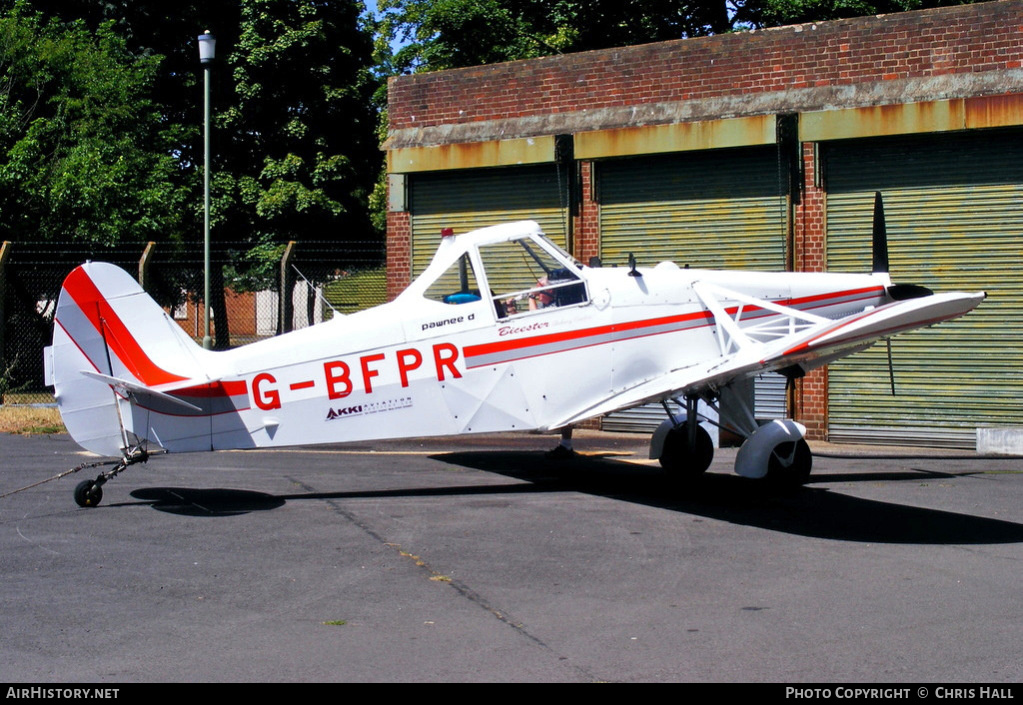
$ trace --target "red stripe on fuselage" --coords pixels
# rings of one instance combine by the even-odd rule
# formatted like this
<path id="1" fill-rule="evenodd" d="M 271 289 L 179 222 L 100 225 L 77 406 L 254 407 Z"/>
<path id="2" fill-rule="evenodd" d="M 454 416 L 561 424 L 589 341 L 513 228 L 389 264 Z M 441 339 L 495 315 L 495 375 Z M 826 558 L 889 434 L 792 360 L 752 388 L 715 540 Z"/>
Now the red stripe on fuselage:
<path id="1" fill-rule="evenodd" d="M 206 398 L 218 398 L 238 396 L 248 396 L 248 390 L 246 382 L 244 380 L 229 382 L 219 381 L 193 387 L 175 390 L 169 393 L 179 397 Z"/>
<path id="2" fill-rule="evenodd" d="M 98 289 L 83 268 L 78 267 L 65 280 L 63 287 L 81 311 L 103 338 L 109 348 L 136 379 L 148 386 L 152 386 L 181 381 L 188 378 L 173 374 L 156 365 L 147 355 Z"/>
<path id="3" fill-rule="evenodd" d="M 572 340 L 582 340 L 620 332 L 635 331 L 658 326 L 709 318 L 710 312 L 702 311 L 696 313 L 626 322 L 592 328 L 534 336 L 526 338 L 468 346 L 464 350 L 466 357 L 472 357 L 544 345 Z"/>
<path id="4" fill-rule="evenodd" d="M 637 338 L 658 333 L 649 333 L 649 329 L 670 325 L 703 320 L 709 325 L 713 315 L 710 311 L 704 310 L 687 314 L 630 321 L 592 328 L 541 335 L 469 346 L 464 349 L 465 359 L 523 349 L 522 358 L 531 357 L 540 353 L 530 353 L 528 349 L 577 339 L 581 344 L 571 349 L 577 349 L 600 343 L 587 342 L 586 340 L 617 333 L 635 333 L 627 338 Z M 823 308 L 833 305 L 827 301 L 854 296 L 858 298 L 836 303 L 847 303 L 875 297 L 885 291 L 883 286 L 876 286 L 857 289 L 826 293 L 786 300 L 771 302 L 782 306 L 795 307 L 801 306 L 807 309 Z M 742 307 L 747 321 L 758 312 L 764 315 L 781 315 L 771 310 L 753 304 L 740 307 L 736 306 L 726 309 L 726 313 L 733 315 Z M 612 342 L 619 342 L 622 338 L 617 338 Z"/>

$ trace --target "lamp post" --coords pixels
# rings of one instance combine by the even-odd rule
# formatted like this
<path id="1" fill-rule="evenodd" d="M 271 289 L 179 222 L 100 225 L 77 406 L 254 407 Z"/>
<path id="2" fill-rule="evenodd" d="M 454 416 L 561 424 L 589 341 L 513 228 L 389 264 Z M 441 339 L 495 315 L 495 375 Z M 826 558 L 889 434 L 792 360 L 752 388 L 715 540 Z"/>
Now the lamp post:
<path id="1" fill-rule="evenodd" d="M 212 348 L 212 340 L 210 334 L 210 220 L 209 216 L 210 208 L 210 79 L 211 65 L 215 57 L 215 38 L 208 29 L 198 39 L 200 60 L 204 69 L 204 330 L 203 347 L 208 350 Z"/>

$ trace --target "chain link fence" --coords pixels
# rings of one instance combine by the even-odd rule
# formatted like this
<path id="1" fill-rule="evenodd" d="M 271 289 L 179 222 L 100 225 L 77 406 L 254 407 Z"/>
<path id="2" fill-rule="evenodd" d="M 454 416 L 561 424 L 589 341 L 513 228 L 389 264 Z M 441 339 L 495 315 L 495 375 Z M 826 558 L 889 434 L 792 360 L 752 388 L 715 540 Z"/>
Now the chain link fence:
<path id="1" fill-rule="evenodd" d="M 150 246 L 142 250 L 17 242 L 4 242 L 0 256 L 0 405 L 53 404 L 52 390 L 44 386 L 43 349 L 52 340 L 54 312 L 62 281 L 75 266 L 87 260 L 112 262 L 132 274 L 190 336 L 201 345 L 205 334 L 204 257 L 201 247 Z M 330 319 L 333 315 L 350 313 L 383 303 L 387 299 L 383 243 L 347 243 L 332 250 L 321 243 L 305 247 L 299 242 L 280 247 L 254 262 L 241 245 L 218 243 L 211 260 L 210 333 L 217 350 L 235 347 Z"/>

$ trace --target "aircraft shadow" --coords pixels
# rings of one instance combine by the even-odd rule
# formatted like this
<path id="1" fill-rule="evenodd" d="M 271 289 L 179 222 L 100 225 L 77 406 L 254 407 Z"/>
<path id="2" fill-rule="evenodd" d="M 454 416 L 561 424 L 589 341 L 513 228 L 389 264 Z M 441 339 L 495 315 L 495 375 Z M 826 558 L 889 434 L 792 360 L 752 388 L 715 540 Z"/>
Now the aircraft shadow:
<path id="1" fill-rule="evenodd" d="M 451 486 L 437 488 L 369 490 L 330 492 L 311 492 L 298 494 L 276 495 L 241 489 L 217 488 L 212 489 L 171 487 L 156 487 L 133 490 L 129 495 L 159 511 L 185 516 L 202 517 L 225 517 L 276 509 L 284 505 L 288 501 L 305 500 L 356 499 L 392 497 L 430 497 L 530 493 L 548 490 L 539 485 L 517 482 L 504 485 Z M 120 506 L 112 503 L 107 507 Z M 122 502 L 124 506 L 131 504 Z"/>
<path id="2" fill-rule="evenodd" d="M 285 498 L 254 491 L 219 488 L 211 489 L 179 488 L 157 488 L 136 489 L 130 493 L 133 498 L 147 502 L 155 509 L 169 513 L 186 516 L 205 517 L 224 517 L 274 509 L 284 505 Z"/>
<path id="3" fill-rule="evenodd" d="M 802 536 L 860 542 L 920 544 L 985 544 L 1023 542 L 1023 524 L 932 509 L 920 508 L 848 496 L 831 490 L 809 486 L 786 490 L 773 490 L 761 483 L 731 474 L 710 472 L 694 481 L 682 483 L 672 480 L 658 468 L 627 463 L 612 458 L 588 455 L 568 461 L 548 461 L 542 454 L 521 452 L 473 451 L 438 454 L 430 457 L 440 461 L 527 480 L 546 491 L 575 491 Z M 946 473 L 903 473 L 813 475 L 810 481 L 885 481 L 960 476 Z"/>
<path id="4" fill-rule="evenodd" d="M 692 482 L 675 482 L 657 467 L 634 464 L 615 459 L 618 454 L 590 454 L 568 461 L 552 461 L 536 451 L 479 450 L 440 453 L 430 456 L 433 460 L 514 478 L 515 482 L 500 484 L 303 493 L 280 495 L 226 488 L 204 489 L 173 487 L 136 489 L 130 496 L 147 503 L 157 510 L 185 516 L 224 517 L 275 509 L 292 500 L 346 500 L 386 497 L 436 497 L 551 492 L 580 492 L 794 535 L 857 542 L 908 544 L 991 544 L 1023 542 L 1023 524 L 982 517 L 853 497 L 812 485 L 789 490 L 774 490 L 756 481 L 712 471 Z M 971 473 L 870 472 L 861 474 L 813 475 L 810 482 L 873 482 L 960 477 Z"/>

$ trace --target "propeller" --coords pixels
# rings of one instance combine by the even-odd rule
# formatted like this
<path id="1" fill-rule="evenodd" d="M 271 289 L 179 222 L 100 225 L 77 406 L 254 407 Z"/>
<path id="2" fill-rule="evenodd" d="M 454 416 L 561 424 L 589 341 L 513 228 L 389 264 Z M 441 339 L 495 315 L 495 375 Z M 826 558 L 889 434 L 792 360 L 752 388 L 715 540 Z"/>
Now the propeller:
<path id="1" fill-rule="evenodd" d="M 875 195 L 873 217 L 872 238 L 873 256 L 872 273 L 889 273 L 889 264 L 885 217 L 881 191 L 876 191 Z"/>
<path id="2" fill-rule="evenodd" d="M 889 261 L 885 217 L 881 191 L 875 193 L 872 236 L 873 254 L 872 273 L 889 273 Z M 886 292 L 890 298 L 897 301 L 923 297 L 932 295 L 933 291 L 926 287 L 914 284 L 893 284 L 886 287 Z"/>
<path id="3" fill-rule="evenodd" d="M 889 260 L 885 218 L 882 193 L 878 190 L 875 194 L 872 235 L 873 256 L 872 273 L 889 273 Z M 892 284 L 886 287 L 886 293 L 892 299 L 897 301 L 923 297 L 932 295 L 933 291 L 926 287 L 914 284 Z M 887 357 L 891 395 L 896 396 L 895 379 L 891 337 L 885 339 L 887 351 Z"/>

